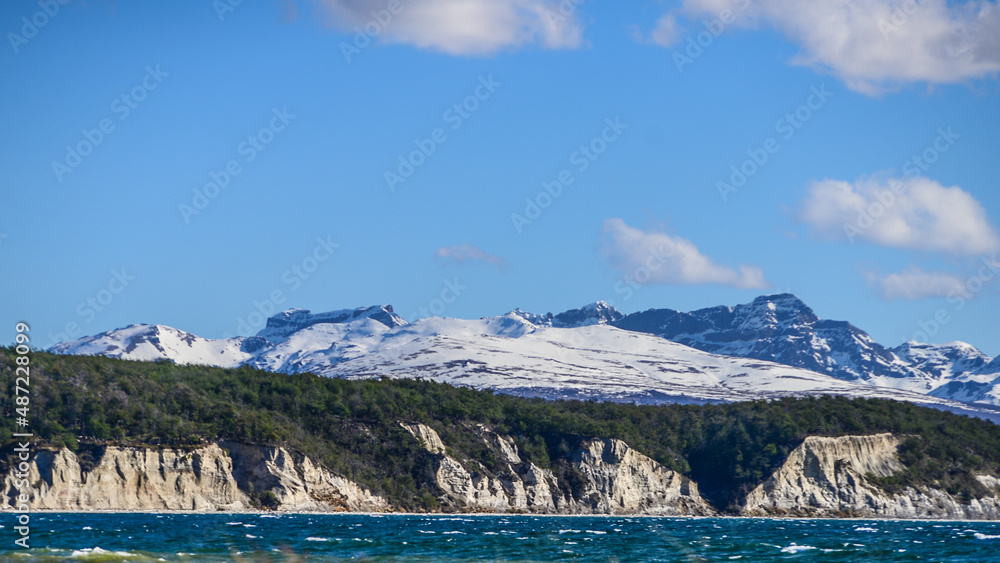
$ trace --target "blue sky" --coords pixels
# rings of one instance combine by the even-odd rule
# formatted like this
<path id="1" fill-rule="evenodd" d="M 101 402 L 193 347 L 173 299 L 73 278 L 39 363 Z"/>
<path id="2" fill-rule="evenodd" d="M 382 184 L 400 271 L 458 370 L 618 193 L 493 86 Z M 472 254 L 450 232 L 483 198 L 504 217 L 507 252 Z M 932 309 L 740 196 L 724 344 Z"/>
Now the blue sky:
<path id="1" fill-rule="evenodd" d="M 487 0 L 340 0 L 284 2 L 53 2 L 0 4 L 4 149 L 0 155 L 4 204 L 0 209 L 0 327 L 28 320 L 38 346 L 135 323 L 165 324 L 212 338 L 260 329 L 260 313 L 295 307 L 317 311 L 389 303 L 408 320 L 426 313 L 474 319 L 519 308 L 544 314 L 606 299 L 626 313 L 656 306 L 685 310 L 748 301 L 763 293 L 795 292 L 822 317 L 849 320 L 889 346 L 913 337 L 930 342 L 968 341 L 992 356 L 1000 353 L 1000 275 L 993 270 L 999 248 L 1000 196 L 995 168 L 1000 152 L 1000 13 L 995 2 L 924 2 L 903 14 L 887 2 L 852 0 L 834 8 L 787 0 L 697 0 L 631 3 Z"/>

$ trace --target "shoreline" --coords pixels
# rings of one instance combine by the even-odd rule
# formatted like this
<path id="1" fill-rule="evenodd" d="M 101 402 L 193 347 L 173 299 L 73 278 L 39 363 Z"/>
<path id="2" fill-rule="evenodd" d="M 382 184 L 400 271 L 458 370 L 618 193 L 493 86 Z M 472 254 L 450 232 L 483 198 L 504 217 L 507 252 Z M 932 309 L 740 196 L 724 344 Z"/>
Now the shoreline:
<path id="1" fill-rule="evenodd" d="M 867 521 L 916 522 L 951 523 L 1000 522 L 1000 519 L 929 519 L 870 517 L 801 517 L 779 516 L 735 516 L 729 515 L 707 516 L 682 515 L 620 514 L 543 514 L 521 513 L 438 513 L 402 512 L 360 512 L 268 511 L 198 511 L 176 510 L 124 510 L 101 509 L 97 510 L 32 510 L 27 514 L 138 514 L 161 515 L 215 515 L 234 516 L 245 515 L 263 517 L 300 516 L 314 516 L 419 517 L 439 518 L 454 517 L 466 518 L 470 517 L 493 518 L 504 517 L 527 518 L 606 518 L 629 519 L 634 518 L 680 520 L 774 520 L 797 521 Z M 3 510 L 0 514 L 16 512 Z"/>

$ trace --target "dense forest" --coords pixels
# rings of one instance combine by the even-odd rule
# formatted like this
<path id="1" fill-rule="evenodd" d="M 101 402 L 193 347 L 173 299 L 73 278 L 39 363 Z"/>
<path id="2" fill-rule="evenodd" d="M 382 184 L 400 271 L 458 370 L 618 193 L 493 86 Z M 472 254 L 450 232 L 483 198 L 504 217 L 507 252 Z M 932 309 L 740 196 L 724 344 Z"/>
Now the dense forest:
<path id="1" fill-rule="evenodd" d="M 220 439 L 285 447 L 318 460 L 333 471 L 358 482 L 407 510 L 438 508 L 439 493 L 432 481 L 435 460 L 397 423 L 420 422 L 435 428 L 456 458 L 481 462 L 488 470 L 498 464 L 490 450 L 467 429 L 477 422 L 514 437 L 528 460 L 554 471 L 567 491 L 574 485 L 574 470 L 566 458 L 581 438 L 596 436 L 621 439 L 643 453 L 699 482 L 703 496 L 720 509 L 734 509 L 749 490 L 764 481 L 807 436 L 888 433 L 905 437 L 899 453 L 906 470 L 880 482 L 887 488 L 934 485 L 966 499 L 987 493 L 972 474 L 1000 471 L 1000 428 L 993 423 L 894 401 L 821 397 L 711 405 L 650 405 L 529 399 L 417 380 L 352 380 L 324 378 L 309 374 L 287 375 L 256 370 L 174 365 L 169 362 L 134 362 L 98 357 L 60 356 L 37 351 L 31 355 L 29 427 L 47 447 L 67 446 L 90 460 L 107 444 L 193 446 Z M 12 433 L 17 432 L 14 396 L 16 354 L 9 348 L 0 348 L 0 376 L 5 392 L 0 395 L 0 442 L 10 454 Z"/>

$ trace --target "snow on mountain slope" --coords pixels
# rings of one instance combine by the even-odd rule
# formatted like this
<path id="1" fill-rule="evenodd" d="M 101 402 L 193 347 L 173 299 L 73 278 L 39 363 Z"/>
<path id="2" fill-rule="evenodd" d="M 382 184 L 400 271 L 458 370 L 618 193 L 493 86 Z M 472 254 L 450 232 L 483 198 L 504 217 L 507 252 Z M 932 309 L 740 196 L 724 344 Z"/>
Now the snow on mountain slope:
<path id="1" fill-rule="evenodd" d="M 810 371 L 768 362 L 711 354 L 653 336 L 630 332 L 601 324 L 569 329 L 539 327 L 514 338 L 495 334 L 488 319 L 473 321 L 454 319 L 425 319 L 383 334 L 383 343 L 373 351 L 329 366 L 318 373 L 338 377 L 421 377 L 458 384 L 548 396 L 564 395 L 653 401 L 664 396 L 685 397 L 696 400 L 735 400 L 817 392 L 866 396 L 900 396 L 927 399 L 919 395 L 880 389 L 860 382 L 848 382 Z"/>
<path id="2" fill-rule="evenodd" d="M 962 342 L 954 342 L 943 345 L 923 344 L 909 341 L 896 349 L 898 354 L 917 368 L 934 376 L 944 383 L 930 391 L 930 395 L 968 402 L 982 402 L 1000 405 L 1000 357 L 992 359 L 970 345 Z"/>
<path id="3" fill-rule="evenodd" d="M 531 323 L 522 312 L 474 320 L 430 317 L 409 324 L 396 322 L 371 308 L 317 315 L 295 310 L 276 315 L 262 332 L 276 341 L 260 336 L 210 341 L 169 327 L 138 325 L 55 346 L 53 353 L 96 354 L 135 360 L 171 359 L 177 362 L 235 367 L 241 364 L 283 373 L 311 372 L 326 376 L 352 378 L 385 377 L 415 377 L 527 396 L 634 401 L 646 403 L 735 401 L 821 394 L 902 400 L 1000 421 L 1000 410 L 958 403 L 949 399 L 876 386 L 864 380 L 844 380 L 809 370 L 755 359 L 713 354 L 652 335 L 620 329 L 601 322 L 568 328 L 551 327 L 547 319 L 542 326 Z M 317 318 L 338 322 L 312 322 Z"/>
<path id="4" fill-rule="evenodd" d="M 322 323 L 309 325 L 299 330 L 258 354 L 255 358 L 246 362 L 250 366 L 270 371 L 289 373 L 318 372 L 330 365 L 366 354 L 381 342 L 381 337 L 391 329 L 380 322 L 370 318 L 363 318 L 345 323 Z"/>
<path id="5" fill-rule="evenodd" d="M 935 345 L 908 342 L 894 349 L 885 348 L 848 322 L 819 319 L 800 299 L 788 294 L 761 296 L 749 304 L 708 308 L 688 313 L 662 309 L 624 315 L 603 301 L 555 315 L 537 315 L 517 310 L 506 315 L 470 321 L 432 317 L 409 324 L 386 305 L 313 314 L 296 308 L 272 316 L 256 337 L 209 340 L 165 326 L 136 325 L 52 347 L 55 353 L 102 355 L 135 360 L 169 359 L 181 364 L 204 364 L 231 367 L 245 365 L 285 373 L 311 372 L 342 377 L 418 375 L 498 389 L 552 396 L 602 396 L 646 400 L 653 396 L 689 397 L 693 400 L 723 400 L 804 392 L 814 393 L 883 394 L 889 389 L 928 395 L 923 401 L 943 399 L 1000 405 L 1000 359 L 991 359 L 966 343 Z"/>
<path id="6" fill-rule="evenodd" d="M 795 295 L 779 294 L 759 297 L 749 304 L 714 307 L 685 313 L 668 309 L 653 309 L 628 315 L 612 324 L 619 328 L 652 334 L 709 352 L 771 361 L 824 373 L 840 379 L 863 381 L 876 385 L 960 400 L 979 395 L 985 401 L 1000 405 L 994 393 L 994 387 L 987 385 L 988 374 L 997 374 L 1000 369 L 983 371 L 990 359 L 969 344 L 928 345 L 909 342 L 891 350 L 874 341 L 867 333 L 847 322 L 821 319 Z"/>
<path id="7" fill-rule="evenodd" d="M 959 342 L 953 342 L 941 345 L 919 343 L 911 340 L 893 349 L 896 354 L 915 369 L 939 379 L 951 378 L 973 373 L 980 371 L 990 363 L 992 359 L 967 343 Z"/>
<path id="8" fill-rule="evenodd" d="M 212 365 L 222 367 L 238 367 L 249 360 L 266 345 L 266 340 L 257 337 L 210 340 L 167 326 L 135 324 L 127 327 L 55 345 L 49 351 L 58 354 L 87 355 L 101 355 L 114 358 L 142 361 L 171 360 L 179 364 Z"/>
<path id="9" fill-rule="evenodd" d="M 874 375 L 899 378 L 908 378 L 913 373 L 892 352 L 872 340 L 866 333 L 846 322 L 819 319 L 812 310 L 794 295 L 780 294 L 759 297 L 751 303 L 733 307 L 721 306 L 684 313 L 668 309 L 654 309 L 629 315 L 613 325 L 620 328 L 653 334 L 709 352 L 773 361 L 824 373 L 846 380 L 866 379 Z"/>
<path id="10" fill-rule="evenodd" d="M 190 364 L 235 367 L 246 364 L 274 371 L 297 372 L 299 359 L 317 348 L 329 348 L 332 342 L 342 342 L 341 347 L 348 349 L 360 345 L 360 341 L 367 333 L 404 325 L 406 321 L 394 314 L 391 306 L 384 305 L 314 314 L 302 309 L 291 309 L 270 317 L 265 326 L 256 336 L 224 339 L 206 339 L 168 326 L 137 324 L 92 336 L 58 344 L 49 349 L 52 353 L 79 355 L 102 355 L 121 359 L 141 361 L 169 360 L 182 365 Z M 330 358 L 337 358 L 337 353 L 331 353 Z"/>
<path id="11" fill-rule="evenodd" d="M 258 336 L 264 337 L 273 342 L 287 337 L 310 326 L 320 324 L 333 324 L 344 323 L 365 318 L 370 318 L 390 328 L 406 324 L 405 320 L 394 313 L 391 305 L 383 305 L 354 309 L 346 309 L 323 313 L 313 314 L 308 310 L 300 309 L 290 309 L 268 318 L 264 329 L 258 332 Z"/>
<path id="12" fill-rule="evenodd" d="M 612 324 L 626 316 L 604 301 L 598 301 L 577 309 L 570 310 L 556 315 L 549 313 L 545 315 L 533 314 L 517 309 L 507 314 L 516 316 L 536 326 L 547 326 L 563 328 L 570 328 L 600 324 Z"/>

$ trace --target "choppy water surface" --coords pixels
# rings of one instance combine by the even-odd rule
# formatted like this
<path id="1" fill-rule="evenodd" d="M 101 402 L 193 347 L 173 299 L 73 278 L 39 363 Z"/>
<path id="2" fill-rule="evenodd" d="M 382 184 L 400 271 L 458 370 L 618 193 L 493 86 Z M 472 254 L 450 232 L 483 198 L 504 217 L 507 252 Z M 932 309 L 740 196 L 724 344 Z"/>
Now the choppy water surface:
<path id="1" fill-rule="evenodd" d="M 584 517 L 490 516 L 199 514 L 34 514 L 29 549 L 15 548 L 14 515 L 2 514 L 0 561 L 245 561 L 249 562 L 282 561 L 623 561 L 936 561 L 973 562 L 1000 561 L 1000 523 L 922 521 Z"/>

